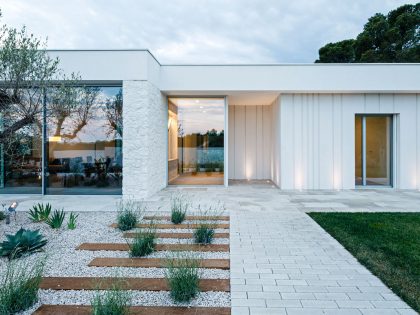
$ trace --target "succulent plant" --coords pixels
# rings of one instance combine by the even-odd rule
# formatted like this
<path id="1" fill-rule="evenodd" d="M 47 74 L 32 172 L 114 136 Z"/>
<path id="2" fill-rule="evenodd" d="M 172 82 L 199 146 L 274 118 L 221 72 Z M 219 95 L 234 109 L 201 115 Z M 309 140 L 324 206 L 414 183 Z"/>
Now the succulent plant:
<path id="1" fill-rule="evenodd" d="M 53 214 L 45 221 L 52 229 L 57 229 L 61 228 L 65 218 L 65 215 L 64 210 L 55 210 Z"/>
<path id="2" fill-rule="evenodd" d="M 46 245 L 47 241 L 38 230 L 33 231 L 21 228 L 16 234 L 12 235 L 10 234 L 6 235 L 6 240 L 0 243 L 0 256 L 6 256 L 10 259 L 18 258 L 26 254 L 30 254 L 41 250 L 42 247 Z"/>
<path id="3" fill-rule="evenodd" d="M 40 222 L 48 220 L 52 208 L 50 203 L 45 204 L 37 203 L 39 204 L 33 206 L 29 211 L 29 218 L 34 222 Z"/>

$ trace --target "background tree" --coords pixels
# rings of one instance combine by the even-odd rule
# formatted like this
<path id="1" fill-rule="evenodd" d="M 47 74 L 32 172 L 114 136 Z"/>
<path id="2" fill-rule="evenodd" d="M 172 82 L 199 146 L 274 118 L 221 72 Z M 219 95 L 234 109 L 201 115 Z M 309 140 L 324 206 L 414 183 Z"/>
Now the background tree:
<path id="1" fill-rule="evenodd" d="M 378 13 L 371 17 L 364 26 L 363 30 L 354 40 L 350 39 L 328 44 L 319 49 L 319 59 L 315 61 L 318 63 L 335 63 L 340 62 L 344 63 L 359 62 L 373 63 L 384 62 L 420 62 L 420 3 L 413 5 L 404 5 L 396 9 L 389 12 L 386 16 Z"/>
<path id="2" fill-rule="evenodd" d="M 123 132 L 122 105 L 123 107 L 122 90 L 120 89 L 113 99 L 108 98 L 105 103 L 105 112 L 107 119 L 109 127 L 108 134 L 115 132 L 117 136 L 122 138 Z"/>

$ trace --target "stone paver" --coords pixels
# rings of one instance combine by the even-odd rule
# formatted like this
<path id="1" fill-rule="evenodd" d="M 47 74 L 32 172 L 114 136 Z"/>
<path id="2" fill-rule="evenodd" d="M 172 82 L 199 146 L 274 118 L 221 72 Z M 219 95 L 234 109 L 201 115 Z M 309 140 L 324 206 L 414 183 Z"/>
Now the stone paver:
<path id="1" fill-rule="evenodd" d="M 304 191 L 298 192 L 282 191 L 271 185 L 262 185 L 253 183 L 252 185 L 233 185 L 228 188 L 218 187 L 201 188 L 169 187 L 146 201 L 149 209 L 169 210 L 170 196 L 173 192 L 179 190 L 191 196 L 193 203 L 213 204 L 218 200 L 223 201 L 230 212 L 231 282 L 232 314 L 285 314 L 289 315 L 300 314 L 395 314 L 399 315 L 416 314 L 413 310 L 364 267 L 334 239 L 304 213 L 308 211 L 420 211 L 420 191 L 398 191 L 390 189 L 335 191 Z M 84 211 L 88 209 L 102 211 L 114 209 L 119 197 L 99 197 L 102 201 L 97 203 L 98 197 L 85 197 L 83 206 L 76 201 L 75 196 L 47 196 L 41 197 L 8 195 L 1 198 L 8 201 L 15 200 L 21 201 L 20 210 L 27 210 L 33 203 L 50 201 L 72 211 Z"/>

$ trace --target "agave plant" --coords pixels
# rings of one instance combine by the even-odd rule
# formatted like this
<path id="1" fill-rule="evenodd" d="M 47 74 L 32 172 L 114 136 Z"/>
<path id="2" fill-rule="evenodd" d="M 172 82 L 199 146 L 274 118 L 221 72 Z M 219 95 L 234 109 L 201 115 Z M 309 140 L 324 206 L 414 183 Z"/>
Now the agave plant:
<path id="1" fill-rule="evenodd" d="M 38 230 L 33 231 L 21 228 L 16 234 L 12 235 L 6 235 L 7 239 L 0 244 L 0 256 L 6 256 L 10 259 L 18 258 L 26 254 L 30 254 L 39 251 L 41 251 L 42 247 L 46 245 L 47 241 Z"/>
<path id="2" fill-rule="evenodd" d="M 50 214 L 52 209 L 51 204 L 47 203 L 46 205 L 39 203 L 38 204 L 33 206 L 29 211 L 29 218 L 34 222 L 40 222 L 48 220 Z"/>
<path id="3" fill-rule="evenodd" d="M 65 218 L 65 215 L 64 210 L 55 210 L 53 214 L 45 221 L 52 229 L 57 229 L 61 228 Z"/>

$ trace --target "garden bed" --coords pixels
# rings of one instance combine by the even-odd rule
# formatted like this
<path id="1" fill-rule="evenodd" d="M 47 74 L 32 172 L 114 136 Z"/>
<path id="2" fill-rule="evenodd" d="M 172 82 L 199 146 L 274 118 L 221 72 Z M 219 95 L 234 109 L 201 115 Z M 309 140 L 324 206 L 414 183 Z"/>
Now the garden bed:
<path id="1" fill-rule="evenodd" d="M 90 312 L 90 304 L 98 286 L 106 284 L 112 278 L 125 279 L 133 295 L 133 302 L 130 311 L 135 313 L 147 310 L 147 314 L 213 314 L 230 314 L 229 229 L 229 221 L 227 216 L 220 217 L 217 227 L 213 244 L 205 246 L 193 244 L 193 230 L 197 225 L 197 216 L 188 217 L 186 223 L 176 226 L 166 220 L 167 216 L 158 217 L 149 217 L 160 221 L 157 227 L 157 251 L 144 258 L 130 258 L 127 245 L 135 237 L 136 229 L 122 233 L 112 225 L 115 221 L 116 214 L 93 212 L 78 213 L 77 229 L 71 231 L 65 227 L 54 231 L 44 223 L 36 223 L 29 221 L 27 213 L 19 212 L 16 220 L 9 225 L 2 224 L 1 239 L 5 240 L 5 234 L 13 234 L 22 227 L 33 230 L 39 229 L 48 240 L 44 253 L 37 253 L 21 259 L 30 264 L 46 254 L 47 258 L 44 275 L 39 292 L 39 301 L 32 307 L 21 314 L 31 314 L 37 310 L 36 314 L 86 314 Z M 199 257 L 200 289 L 198 296 L 188 303 L 176 303 L 171 299 L 166 278 L 166 259 L 176 254 L 178 250 Z M 0 258 L 0 274 L 4 272 L 7 258 Z M 143 221 L 137 227 L 149 225 Z"/>

